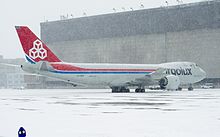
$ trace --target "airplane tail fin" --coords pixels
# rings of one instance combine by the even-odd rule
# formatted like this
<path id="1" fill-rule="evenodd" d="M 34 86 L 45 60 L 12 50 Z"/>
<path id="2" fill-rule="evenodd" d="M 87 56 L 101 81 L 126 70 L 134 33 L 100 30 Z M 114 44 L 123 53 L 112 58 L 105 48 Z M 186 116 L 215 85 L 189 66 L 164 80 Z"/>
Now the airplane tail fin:
<path id="1" fill-rule="evenodd" d="M 40 61 L 55 62 L 61 62 L 61 61 L 40 39 L 27 27 L 25 26 L 15 26 L 16 30 L 18 35 L 23 49 L 25 53 L 26 60 L 33 64 Z"/>

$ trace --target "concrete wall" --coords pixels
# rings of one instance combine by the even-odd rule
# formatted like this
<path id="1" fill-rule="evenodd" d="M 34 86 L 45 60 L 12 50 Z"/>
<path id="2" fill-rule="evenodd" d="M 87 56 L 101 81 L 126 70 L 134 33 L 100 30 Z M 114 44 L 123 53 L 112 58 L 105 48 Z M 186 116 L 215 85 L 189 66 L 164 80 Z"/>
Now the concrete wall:
<path id="1" fill-rule="evenodd" d="M 118 38 L 93 39 L 88 40 L 72 41 L 49 44 L 48 46 L 52 48 L 59 56 L 62 60 L 70 62 L 75 62 L 82 63 L 80 62 L 92 63 L 96 62 L 97 63 L 102 63 L 106 62 L 111 63 L 159 63 L 164 62 L 164 35 L 154 34 L 156 35 L 148 35 L 134 36 Z"/>

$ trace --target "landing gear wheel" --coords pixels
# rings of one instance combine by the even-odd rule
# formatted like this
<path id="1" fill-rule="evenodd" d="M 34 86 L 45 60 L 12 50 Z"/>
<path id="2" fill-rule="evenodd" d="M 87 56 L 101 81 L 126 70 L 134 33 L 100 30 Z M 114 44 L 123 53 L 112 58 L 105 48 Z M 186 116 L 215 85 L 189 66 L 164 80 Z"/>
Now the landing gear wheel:
<path id="1" fill-rule="evenodd" d="M 188 90 L 189 91 L 193 91 L 193 87 L 189 87 Z"/>
<path id="2" fill-rule="evenodd" d="M 145 89 L 143 88 L 139 88 L 135 89 L 135 92 L 138 93 L 144 93 L 145 91 Z"/>
<path id="3" fill-rule="evenodd" d="M 177 91 L 182 91 L 182 87 L 178 87 Z"/>
<path id="4" fill-rule="evenodd" d="M 119 93 L 120 91 L 119 87 L 112 87 L 112 93 Z"/>
<path id="5" fill-rule="evenodd" d="M 145 91 L 145 89 L 141 89 L 141 92 L 144 93 Z"/>
<path id="6" fill-rule="evenodd" d="M 125 88 L 126 89 L 122 89 L 121 92 L 124 93 L 129 93 L 131 91 L 129 89 Z"/>

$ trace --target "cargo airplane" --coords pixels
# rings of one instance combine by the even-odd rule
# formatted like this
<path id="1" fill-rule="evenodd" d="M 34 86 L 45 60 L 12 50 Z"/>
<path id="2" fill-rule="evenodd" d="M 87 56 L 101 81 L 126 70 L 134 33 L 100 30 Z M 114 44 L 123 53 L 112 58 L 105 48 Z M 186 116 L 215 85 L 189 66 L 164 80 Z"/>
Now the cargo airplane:
<path id="1" fill-rule="evenodd" d="M 82 86 L 95 85 L 103 87 L 108 87 L 112 89 L 112 92 L 130 92 L 129 87 L 136 87 L 135 92 L 145 92 L 145 87 L 153 83 L 157 83 L 161 89 L 172 90 L 176 90 L 182 85 L 189 85 L 188 90 L 192 90 L 192 84 L 200 81 L 206 77 L 205 71 L 199 67 L 196 63 L 188 62 L 174 62 L 159 64 L 117 64 L 79 63 L 67 63 L 62 61 L 26 26 L 15 26 L 16 30 L 23 48 L 27 62 L 20 66 L 24 71 L 35 74 L 57 79 L 68 82 L 76 86 Z"/>

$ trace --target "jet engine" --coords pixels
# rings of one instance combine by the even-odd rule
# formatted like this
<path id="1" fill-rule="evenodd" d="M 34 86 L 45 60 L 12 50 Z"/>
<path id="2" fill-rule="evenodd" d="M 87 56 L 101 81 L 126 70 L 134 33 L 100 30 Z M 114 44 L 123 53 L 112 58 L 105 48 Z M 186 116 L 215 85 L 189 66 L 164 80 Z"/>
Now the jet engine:
<path id="1" fill-rule="evenodd" d="M 180 80 L 178 76 L 171 75 L 167 75 L 169 76 L 166 76 L 160 79 L 159 84 L 161 88 L 162 89 L 173 90 L 177 90 L 180 84 Z"/>

